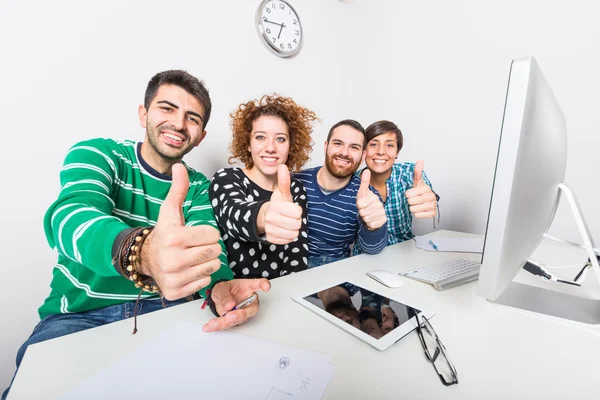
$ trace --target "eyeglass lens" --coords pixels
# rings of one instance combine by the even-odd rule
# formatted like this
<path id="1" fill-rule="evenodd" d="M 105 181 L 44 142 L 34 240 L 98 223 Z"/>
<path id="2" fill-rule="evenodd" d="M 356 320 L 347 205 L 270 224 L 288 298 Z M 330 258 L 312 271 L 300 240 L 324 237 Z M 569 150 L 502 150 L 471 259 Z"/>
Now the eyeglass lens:
<path id="1" fill-rule="evenodd" d="M 456 380 L 456 371 L 448 357 L 446 349 L 439 339 L 435 331 L 429 322 L 426 317 L 420 316 L 421 328 L 423 335 L 423 339 L 431 360 L 437 371 L 448 383 Z"/>

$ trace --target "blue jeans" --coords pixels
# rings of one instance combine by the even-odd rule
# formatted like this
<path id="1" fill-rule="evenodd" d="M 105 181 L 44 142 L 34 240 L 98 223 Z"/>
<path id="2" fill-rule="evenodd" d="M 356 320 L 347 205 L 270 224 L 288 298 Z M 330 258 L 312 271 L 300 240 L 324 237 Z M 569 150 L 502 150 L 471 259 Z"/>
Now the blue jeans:
<path id="1" fill-rule="evenodd" d="M 348 257 L 343 257 L 321 256 L 313 256 L 308 258 L 308 268 L 313 268 L 317 267 L 344 259 Z"/>
<path id="2" fill-rule="evenodd" d="M 129 318 L 133 317 L 135 302 L 130 302 L 80 313 L 62 314 L 56 314 L 48 316 L 40 321 L 34 329 L 33 332 L 17 352 L 16 363 L 17 371 L 19 367 L 26 350 L 29 345 L 52 339 Z M 140 300 L 138 306 L 138 315 L 149 313 L 163 308 L 161 301 L 157 298 Z M 175 301 L 169 301 L 165 300 L 165 305 L 168 307 L 187 302 L 186 298 Z M 9 386 L 2 395 L 2 400 L 6 399 L 11 386 Z M 14 379 L 14 375 L 11 384 Z"/>

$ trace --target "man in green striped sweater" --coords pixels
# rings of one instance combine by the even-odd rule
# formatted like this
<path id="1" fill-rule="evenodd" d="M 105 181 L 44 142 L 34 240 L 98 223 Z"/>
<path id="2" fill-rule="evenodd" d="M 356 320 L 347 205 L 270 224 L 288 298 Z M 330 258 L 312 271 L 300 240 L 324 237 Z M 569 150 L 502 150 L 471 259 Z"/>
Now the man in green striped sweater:
<path id="1" fill-rule="evenodd" d="M 183 163 L 181 158 L 199 144 L 206 135 L 205 128 L 210 116 L 211 104 L 208 92 L 201 81 L 183 71 L 167 71 L 155 75 L 148 84 L 143 105 L 138 108 L 140 123 L 147 132 L 143 143 L 105 139 L 94 139 L 78 143 L 69 150 L 60 174 L 61 192 L 46 214 L 44 224 L 48 243 L 57 251 L 58 259 L 54 267 L 50 293 L 39 310 L 41 320 L 17 354 L 17 369 L 28 345 L 131 317 L 140 290 L 119 271 L 119 251 L 134 229 L 141 226 L 155 226 L 141 246 L 139 272 L 152 278 L 160 289 L 168 306 L 186 302 L 185 298 L 198 292 L 205 297 L 210 287 L 211 309 L 221 316 L 252 293 L 270 288 L 269 280 L 234 280 L 209 200 L 208 191 L 210 180 Z M 224 329 L 243 322 L 258 312 L 258 301 L 245 308 L 229 312 L 223 317 L 214 318 L 203 327 L 206 332 Z M 163 305 L 157 295 L 144 292 L 138 306 L 140 314 L 160 309 Z"/>

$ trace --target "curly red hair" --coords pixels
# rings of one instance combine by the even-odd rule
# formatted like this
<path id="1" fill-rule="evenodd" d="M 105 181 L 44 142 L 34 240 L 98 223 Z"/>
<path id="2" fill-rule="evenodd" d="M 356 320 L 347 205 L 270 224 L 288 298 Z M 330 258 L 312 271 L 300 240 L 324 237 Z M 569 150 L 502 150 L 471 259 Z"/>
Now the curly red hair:
<path id="1" fill-rule="evenodd" d="M 274 94 L 262 96 L 259 100 L 252 100 L 238 106 L 237 110 L 230 114 L 233 137 L 230 148 L 232 156 L 228 158 L 231 165 L 237 160 L 241 161 L 248 170 L 254 166 L 251 154 L 248 150 L 250 143 L 253 122 L 262 116 L 273 116 L 281 118 L 286 124 L 289 130 L 290 140 L 289 154 L 285 164 L 291 171 L 299 171 L 309 159 L 309 155 L 312 150 L 313 143 L 311 139 L 312 123 L 319 120 L 314 112 L 297 104 L 290 98 Z"/>

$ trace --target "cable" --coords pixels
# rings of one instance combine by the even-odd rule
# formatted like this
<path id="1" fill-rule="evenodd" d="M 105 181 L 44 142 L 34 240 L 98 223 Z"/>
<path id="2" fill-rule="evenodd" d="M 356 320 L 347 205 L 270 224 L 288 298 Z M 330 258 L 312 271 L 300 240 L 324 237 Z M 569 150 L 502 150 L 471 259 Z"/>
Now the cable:
<path id="1" fill-rule="evenodd" d="M 542 263 L 530 257 L 529 261 L 541 266 L 542 264 L 545 268 L 552 269 L 565 269 L 569 268 L 582 267 L 588 264 L 588 262 L 585 262 L 574 264 L 563 266 L 552 266 L 545 264 Z"/>
<path id="2" fill-rule="evenodd" d="M 543 236 L 548 239 L 551 240 L 561 243 L 567 244 L 572 246 L 577 247 L 584 249 L 587 249 L 584 246 L 577 243 L 561 239 L 558 238 L 552 235 L 545 233 Z M 600 249 L 594 248 L 593 249 L 593 250 L 597 256 L 600 256 Z"/>
<path id="3" fill-rule="evenodd" d="M 523 267 L 523 269 L 532 274 L 540 277 L 545 280 L 568 284 L 576 286 L 581 286 L 581 284 L 560 279 L 555 276 L 546 270 L 540 265 L 538 265 L 531 261 L 527 261 Z M 583 270 L 583 278 L 585 279 L 585 272 Z M 587 265 L 584 269 L 585 270 L 587 269 Z M 582 274 L 581 273 L 577 276 L 582 275 Z"/>
<path id="4" fill-rule="evenodd" d="M 578 273 L 574 279 L 575 283 L 576 282 L 581 279 L 582 283 L 584 280 L 585 282 L 586 274 L 587 276 L 588 266 L 590 270 L 592 265 L 589 261 L 586 265 L 583 266 L 582 270 Z"/>
<path id="5" fill-rule="evenodd" d="M 549 268 L 558 269 L 571 268 L 581 266 L 583 267 L 579 272 L 574 279 L 574 282 L 580 281 L 581 282 L 585 281 L 587 274 L 589 268 L 590 270 L 593 264 L 589 258 L 588 259 L 589 261 L 585 263 L 576 264 L 568 266 L 552 267 L 546 267 Z M 588 249 L 586 247 L 577 243 L 561 239 L 549 234 L 545 233 L 544 238 L 576 247 L 586 250 Z M 592 247 L 592 250 L 600 263 L 600 250 Z M 537 266 L 543 269 L 541 265 Z M 566 281 L 562 283 L 571 283 Z"/>

